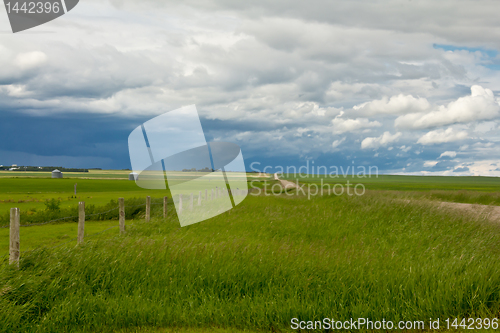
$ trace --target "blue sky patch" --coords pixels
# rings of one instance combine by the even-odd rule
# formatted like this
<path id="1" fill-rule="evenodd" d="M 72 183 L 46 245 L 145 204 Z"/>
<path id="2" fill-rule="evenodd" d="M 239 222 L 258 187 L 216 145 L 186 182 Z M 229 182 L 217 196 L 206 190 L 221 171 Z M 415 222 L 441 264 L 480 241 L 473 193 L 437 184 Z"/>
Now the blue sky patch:
<path id="1" fill-rule="evenodd" d="M 465 50 L 472 53 L 478 51 L 489 58 L 494 58 L 498 55 L 498 51 L 497 50 L 482 48 L 477 48 L 458 46 L 439 44 L 433 44 L 433 48 L 436 49 L 442 49 L 446 51 L 456 51 Z"/>
<path id="2" fill-rule="evenodd" d="M 433 44 L 433 49 L 441 49 L 447 51 L 456 51 L 465 50 L 471 53 L 479 51 L 483 56 L 484 62 L 478 64 L 492 70 L 500 70 L 500 59 L 496 59 L 498 55 L 498 51 L 493 49 L 479 48 L 466 47 L 449 45 L 439 44 Z"/>

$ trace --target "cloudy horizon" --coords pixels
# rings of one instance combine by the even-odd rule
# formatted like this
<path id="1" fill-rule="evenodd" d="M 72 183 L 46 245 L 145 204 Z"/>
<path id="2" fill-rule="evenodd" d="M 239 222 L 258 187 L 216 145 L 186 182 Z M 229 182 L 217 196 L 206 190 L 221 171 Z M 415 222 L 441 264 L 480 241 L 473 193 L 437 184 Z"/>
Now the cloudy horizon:
<path id="1" fill-rule="evenodd" d="M 376 166 L 381 174 L 453 175 L 500 176 L 499 134 L 500 114 L 500 33 L 498 5 L 495 1 L 315 1 L 311 2 L 291 1 L 185 1 L 180 4 L 170 1 L 89 0 L 81 2 L 69 13 L 51 22 L 20 33 L 12 34 L 5 10 L 0 15 L 0 164 L 37 165 L 114 169 L 130 168 L 127 143 L 129 133 L 148 119 L 186 105 L 196 104 L 208 141 L 232 141 L 241 146 L 248 172 L 252 162 L 274 166 L 301 166 L 312 160 L 316 165 L 337 166 L 359 165 Z"/>

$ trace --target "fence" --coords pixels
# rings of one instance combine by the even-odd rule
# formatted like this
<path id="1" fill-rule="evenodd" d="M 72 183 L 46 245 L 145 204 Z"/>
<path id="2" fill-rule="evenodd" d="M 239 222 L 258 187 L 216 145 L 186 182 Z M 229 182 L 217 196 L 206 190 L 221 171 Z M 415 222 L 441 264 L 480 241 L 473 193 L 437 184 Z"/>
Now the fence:
<path id="1" fill-rule="evenodd" d="M 176 204 L 177 213 L 181 214 L 184 212 L 187 205 L 190 210 L 193 210 L 195 206 L 195 197 L 196 199 L 196 205 L 201 206 L 203 201 L 207 202 L 215 200 L 224 197 L 229 197 L 234 206 L 234 198 L 237 196 L 245 196 L 249 193 L 248 189 L 244 189 L 240 190 L 239 188 L 231 190 L 226 188 L 216 186 L 215 189 L 210 189 L 212 190 L 205 189 L 204 196 L 202 191 L 198 191 L 198 194 L 191 193 L 186 195 L 180 194 L 171 199 L 178 204 Z M 187 200 L 184 198 L 187 196 Z"/>
<path id="2" fill-rule="evenodd" d="M 34 223 L 26 225 L 21 225 L 20 212 L 19 208 L 10 208 L 9 255 L 9 263 L 19 266 L 20 254 L 20 227 L 38 226 L 59 221 L 66 219 L 72 219 L 76 216 L 61 218 L 42 223 Z M 90 217 L 105 214 L 117 209 L 119 210 L 119 223 L 118 225 L 99 232 L 100 233 L 119 226 L 122 236 L 125 232 L 125 202 L 124 198 L 118 198 L 118 207 L 105 212 L 87 215 L 85 213 L 85 202 L 79 202 L 78 207 L 78 223 L 77 244 L 83 244 L 85 232 L 85 220 Z M 146 196 L 146 214 L 145 218 L 148 223 L 151 217 L 151 196 Z M 163 197 L 163 217 L 166 218 L 168 210 L 167 205 L 168 201 L 168 197 Z M 136 207 L 145 206 L 143 205 L 135 206 Z M 59 246 L 65 244 L 65 243 L 58 245 Z"/>
<path id="3" fill-rule="evenodd" d="M 66 217 L 57 219 L 42 223 L 33 223 L 26 225 L 21 225 L 20 216 L 20 212 L 18 208 L 11 208 L 10 213 L 10 231 L 9 254 L 9 263 L 19 265 L 20 253 L 20 228 L 29 226 L 42 225 L 66 219 L 72 219 L 77 216 Z M 91 214 L 86 216 L 85 207 L 85 202 L 79 202 L 78 207 L 78 225 L 77 244 L 83 244 L 85 232 L 85 222 L 86 218 L 98 215 L 106 214 L 117 209 L 119 210 L 118 217 L 119 225 L 107 229 L 98 233 L 103 232 L 112 228 L 119 227 L 119 231 L 122 236 L 125 232 L 125 202 L 124 198 L 118 198 L 118 207 L 112 209 L 101 213 Z M 246 195 L 249 190 L 242 190 L 238 189 L 232 190 L 217 187 L 209 192 L 206 188 L 203 201 L 211 201 L 219 198 L 229 196 L 233 201 L 233 196 Z M 147 195 L 146 200 L 145 219 L 148 223 L 151 218 L 151 197 Z M 183 209 L 183 195 L 178 195 L 177 213 L 182 215 Z M 168 196 L 163 197 L 163 218 L 167 218 L 167 208 Z M 194 193 L 189 193 L 189 209 L 193 211 L 194 205 Z M 197 204 L 200 207 L 202 203 L 202 191 L 198 191 Z"/>

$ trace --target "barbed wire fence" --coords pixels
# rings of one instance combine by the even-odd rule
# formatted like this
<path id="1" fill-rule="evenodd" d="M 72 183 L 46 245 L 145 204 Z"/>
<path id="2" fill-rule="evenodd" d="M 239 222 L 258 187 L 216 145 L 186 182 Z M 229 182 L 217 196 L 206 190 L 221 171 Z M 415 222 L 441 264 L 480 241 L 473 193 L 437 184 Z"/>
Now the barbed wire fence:
<path id="1" fill-rule="evenodd" d="M 89 214 L 86 214 L 85 202 L 79 202 L 77 209 L 78 215 L 55 218 L 45 222 L 21 224 L 21 215 L 18 208 L 11 208 L 9 225 L 1 225 L 0 228 L 10 228 L 9 243 L 9 252 L 0 257 L 0 265 L 5 257 L 10 255 L 9 262 L 19 265 L 20 251 L 20 229 L 25 227 L 40 226 L 58 223 L 69 220 L 73 222 L 78 222 L 78 236 L 57 245 L 50 247 L 43 246 L 44 249 L 53 249 L 75 241 L 79 244 L 86 238 L 101 234 L 109 230 L 120 227 L 120 234 L 125 233 L 125 216 L 137 216 L 140 212 L 135 209 L 146 206 L 144 213 L 144 219 L 149 223 L 151 216 L 151 206 L 163 205 L 163 217 L 165 218 L 167 214 L 167 206 L 168 198 L 158 199 L 151 200 L 151 196 L 147 196 L 145 204 L 126 206 L 123 198 L 118 198 L 117 206 L 106 211 Z M 207 189 L 205 191 L 204 201 L 211 201 L 223 197 L 229 196 L 233 204 L 234 195 L 248 195 L 248 189 L 240 190 L 238 188 L 232 191 L 228 188 L 216 187 L 209 193 Z M 85 221 L 97 217 L 102 217 L 96 220 L 119 220 L 119 224 L 93 234 L 85 234 Z M 177 206 L 177 214 L 182 214 L 182 201 L 186 194 L 178 194 L 175 203 L 173 196 L 171 199 L 172 203 Z M 194 193 L 191 193 L 186 201 L 186 205 L 192 211 L 194 207 Z M 202 201 L 202 191 L 198 192 L 198 206 L 200 206 Z M 87 208 L 93 212 L 97 208 L 90 204 Z M 29 220 L 35 218 L 28 213 L 25 217 Z M 111 203 L 101 208 L 105 208 L 115 204 L 114 199 Z M 108 214 L 118 210 L 118 214 L 109 216 Z M 36 251 L 38 249 L 23 251 L 23 253 Z M 154 202 L 157 200 L 162 200 L 162 202 Z M 128 200 L 137 201 L 135 198 Z M 134 225 L 129 223 L 127 226 Z"/>
<path id="2" fill-rule="evenodd" d="M 163 197 L 163 202 L 155 202 L 154 203 L 155 199 L 151 200 L 151 198 L 147 196 L 146 203 L 138 205 L 131 206 L 127 206 L 126 209 L 130 211 L 130 210 L 135 209 L 146 206 L 146 211 L 149 212 L 151 211 L 151 206 L 164 205 L 163 216 L 165 217 L 167 201 L 167 197 Z M 41 223 L 37 223 L 19 224 L 18 228 L 22 228 L 36 226 L 41 226 L 49 224 L 56 224 L 56 223 L 71 219 L 79 219 L 80 216 L 73 215 L 75 216 L 70 216 L 62 217 L 54 219 Z M 90 214 L 85 214 L 84 220 L 88 220 L 90 218 L 98 216 L 103 216 L 121 208 L 120 206 L 107 210 L 107 211 Z M 54 249 L 62 246 L 72 242 L 77 242 L 80 236 L 76 236 L 62 243 L 49 247 L 44 246 L 43 249 Z M 120 227 L 120 225 L 116 225 L 94 233 L 85 235 L 86 238 L 95 236 L 106 232 L 112 229 Z M 8 256 L 10 255 L 11 249 L 9 249 L 9 252 L 5 254 L 0 256 L 0 263 Z M 22 253 L 28 253 L 33 252 L 40 249 L 33 249 L 24 251 Z M 10 225 L 3 225 L 5 226 L 0 226 L 0 228 L 10 228 Z M 114 220 L 116 217 L 112 217 L 107 220 Z M 130 223 L 126 226 L 131 226 L 136 223 Z M 149 204 L 149 210 L 147 207 Z M 19 258 L 17 258 L 18 263 Z"/>

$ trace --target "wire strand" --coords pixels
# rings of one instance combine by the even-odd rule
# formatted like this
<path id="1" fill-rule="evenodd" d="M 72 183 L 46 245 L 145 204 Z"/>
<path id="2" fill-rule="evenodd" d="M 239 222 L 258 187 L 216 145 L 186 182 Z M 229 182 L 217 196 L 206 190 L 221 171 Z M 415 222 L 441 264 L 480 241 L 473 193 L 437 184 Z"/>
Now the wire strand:
<path id="1" fill-rule="evenodd" d="M 22 251 L 23 254 L 26 253 L 34 252 L 41 249 L 45 249 L 49 250 L 57 248 L 62 246 L 71 242 L 77 241 L 78 237 L 75 237 L 63 243 L 50 247 L 43 247 L 35 249 L 30 250 Z M 119 227 L 119 225 L 116 225 L 95 233 L 89 234 L 84 237 L 90 237 L 98 235 L 103 233 L 109 230 Z M 6 254 L 0 257 L 0 262 L 5 257 L 9 255 L 9 253 L 6 253 Z M 135 225 L 135 223 L 131 223 L 126 225 L 128 227 Z"/>
<path id="2" fill-rule="evenodd" d="M 36 223 L 24 224 L 20 225 L 20 227 L 24 227 L 39 226 L 63 220 L 73 218 L 77 218 L 80 216 L 70 216 L 66 217 L 63 217 L 45 222 L 41 223 Z M 106 214 L 112 211 L 119 209 L 119 207 L 117 207 L 107 211 L 98 213 L 90 214 L 85 216 L 86 218 L 89 217 L 93 216 Z M 125 207 L 125 209 L 129 209 L 134 208 L 145 206 L 147 204 L 140 204 L 142 205 L 137 205 L 133 206 Z M 5 226 L 0 226 L 0 228 L 8 228 L 11 226 L 7 225 L 3 225 Z M 151 205 L 159 205 L 163 203 L 161 203 L 155 203 Z"/>
<path id="3" fill-rule="evenodd" d="M 72 218 L 78 218 L 78 216 L 70 216 L 68 217 L 64 217 L 56 219 L 41 223 L 32 223 L 28 224 L 20 225 L 20 227 L 40 226 L 59 221 Z M 68 243 L 73 242 L 79 238 L 75 237 L 65 242 L 52 247 L 42 247 L 45 249 L 52 249 L 57 248 Z M 120 226 L 116 225 L 108 228 L 96 233 L 86 235 L 86 237 L 89 237 L 104 233 L 104 232 L 118 227 Z M 120 209 L 117 207 L 104 212 L 103 212 L 86 215 L 85 218 L 93 216 L 106 214 L 115 210 Z M 144 204 L 132 206 L 125 207 L 125 209 L 137 208 L 139 207 L 146 206 L 146 202 Z M 34 249 L 32 250 L 22 251 L 23 253 L 32 252 L 39 250 L 40 249 Z M 0 261 L 10 254 L 11 253 L 7 253 L 0 257 Z M 163 205 L 163 202 L 155 203 L 152 202 L 151 205 Z M 10 224 L 5 226 L 0 226 L 0 228 L 10 228 Z M 135 223 L 131 223 L 126 225 L 129 227 L 135 225 Z"/>

